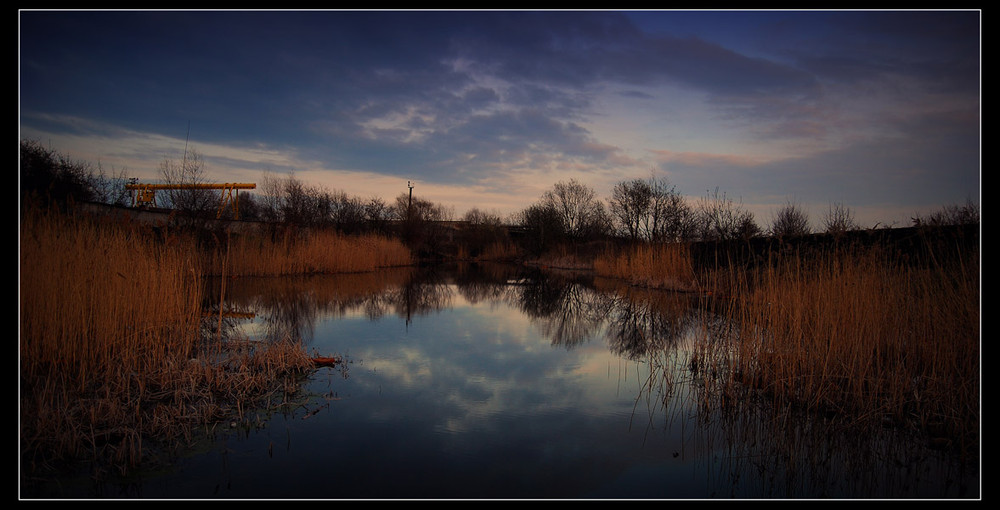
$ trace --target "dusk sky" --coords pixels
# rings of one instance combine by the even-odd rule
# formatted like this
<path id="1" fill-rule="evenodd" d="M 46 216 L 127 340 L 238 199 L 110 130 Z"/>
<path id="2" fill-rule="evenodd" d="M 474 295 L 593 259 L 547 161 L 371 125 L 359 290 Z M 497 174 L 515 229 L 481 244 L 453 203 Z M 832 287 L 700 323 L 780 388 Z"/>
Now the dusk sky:
<path id="1" fill-rule="evenodd" d="M 981 199 L 981 10 L 935 11 L 19 11 L 19 134 L 67 156 L 156 183 L 164 159 L 182 160 L 185 145 L 203 155 L 208 182 L 260 182 L 263 176 L 293 173 L 302 182 L 361 197 L 379 196 L 391 203 L 412 181 L 414 195 L 451 207 L 457 220 L 471 207 L 504 215 L 527 208 L 556 183 L 576 179 L 607 199 L 615 182 L 637 178 L 665 178 L 693 202 L 716 189 L 755 214 L 757 222 L 766 229 L 781 206 L 792 201 L 806 209 L 815 230 L 833 202 L 849 206 L 862 226 L 908 226 L 912 216 Z"/>

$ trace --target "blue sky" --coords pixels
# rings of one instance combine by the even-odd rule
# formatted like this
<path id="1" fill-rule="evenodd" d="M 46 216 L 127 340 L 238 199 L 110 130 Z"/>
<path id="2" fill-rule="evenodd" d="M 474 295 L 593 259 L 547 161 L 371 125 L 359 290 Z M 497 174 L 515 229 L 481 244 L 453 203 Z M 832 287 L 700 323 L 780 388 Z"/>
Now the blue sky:
<path id="1" fill-rule="evenodd" d="M 692 201 L 717 190 L 752 211 L 765 228 L 782 205 L 792 202 L 806 208 L 815 229 L 833 202 L 850 206 L 861 225 L 908 226 L 910 217 L 969 200 L 979 203 L 981 180 L 981 11 L 948 11 L 142 11 L 20 11 L 19 16 L 19 137 L 34 139 L 70 157 L 155 182 L 164 159 L 181 160 L 186 146 L 203 156 L 208 181 L 259 183 L 263 176 L 291 173 L 304 182 L 360 197 L 379 196 L 390 202 L 413 182 L 415 195 L 449 206 L 457 219 L 471 207 L 507 215 L 530 205 L 557 182 L 577 179 L 607 199 L 615 182 L 637 178 L 665 178 Z"/>

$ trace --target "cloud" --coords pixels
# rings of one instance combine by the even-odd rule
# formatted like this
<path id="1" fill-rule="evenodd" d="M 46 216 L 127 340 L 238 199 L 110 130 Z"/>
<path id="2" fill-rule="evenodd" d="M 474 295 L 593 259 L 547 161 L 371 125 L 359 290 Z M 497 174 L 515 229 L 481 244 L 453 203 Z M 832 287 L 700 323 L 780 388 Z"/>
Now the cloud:
<path id="1" fill-rule="evenodd" d="M 244 173 L 266 167 L 279 171 L 348 173 L 422 181 L 424 188 L 460 186 L 491 192 L 506 188 L 530 201 L 539 189 L 571 177 L 605 188 L 615 178 L 642 177 L 660 163 L 696 194 L 708 187 L 734 185 L 759 192 L 770 186 L 807 194 L 808 175 L 781 168 L 780 161 L 810 161 L 812 169 L 867 162 L 869 174 L 885 169 L 888 184 L 900 167 L 938 183 L 941 178 L 928 164 L 949 158 L 965 186 L 979 165 L 972 158 L 979 135 L 979 16 L 974 12 L 809 12 L 411 11 L 134 11 L 23 11 L 19 14 L 20 132 L 47 140 L 73 139 L 73 150 L 84 146 L 83 137 L 95 137 L 104 148 L 86 153 L 131 155 L 130 161 L 157 161 L 182 149 L 187 138 L 205 151 L 218 170 Z M 853 190 L 872 198 L 879 190 L 869 187 Z M 816 180 L 829 188 L 828 171 L 821 171 Z M 898 187 L 880 191 L 897 200 Z"/>

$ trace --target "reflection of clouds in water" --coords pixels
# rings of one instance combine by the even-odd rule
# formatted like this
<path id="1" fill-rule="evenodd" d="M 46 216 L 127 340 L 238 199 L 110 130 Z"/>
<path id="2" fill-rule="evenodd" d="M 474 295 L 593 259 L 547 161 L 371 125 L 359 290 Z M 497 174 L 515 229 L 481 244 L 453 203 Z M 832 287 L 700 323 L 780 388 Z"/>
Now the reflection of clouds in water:
<path id="1" fill-rule="evenodd" d="M 334 393 L 341 397 L 327 411 L 293 423 L 288 434 L 298 446 L 294 481 L 282 473 L 274 476 L 306 490 L 299 497 L 315 496 L 332 479 L 351 489 L 349 497 L 576 497 L 580 496 L 702 498 L 722 494 L 758 496 L 775 484 L 801 485 L 800 469 L 783 479 L 789 444 L 765 425 L 775 422 L 764 414 L 721 414 L 704 400 L 704 382 L 687 369 L 697 340 L 715 336 L 723 325 L 709 310 L 693 310 L 691 296 L 587 282 L 573 279 L 497 273 L 480 277 L 434 274 L 431 281 L 368 275 L 308 279 L 266 299 L 250 298 L 261 315 L 273 304 L 290 329 L 315 332 L 306 348 L 351 359 L 348 378 L 312 377 L 308 391 L 316 395 Z M 819 443 L 795 442 L 795 448 L 830 447 L 827 428 L 815 428 Z M 871 472 L 856 471 L 859 479 L 881 480 L 882 462 Z M 858 467 L 854 454 L 865 447 L 844 449 L 850 467 Z M 268 323 L 259 316 L 250 327 L 265 331 Z M 755 480 L 761 466 L 775 479 Z M 331 462 L 330 451 L 347 462 Z"/>
<path id="2" fill-rule="evenodd" d="M 505 304 L 481 303 L 473 305 L 459 298 L 451 309 L 414 320 L 407 328 L 405 337 L 391 347 L 385 342 L 350 346 L 353 356 L 364 361 L 369 370 L 363 377 L 354 372 L 353 382 L 378 392 L 382 399 L 393 402 L 396 409 L 420 409 L 421 416 L 414 419 L 431 421 L 426 425 L 435 431 L 455 434 L 473 431 L 486 432 L 497 437 L 523 433 L 522 425 L 511 427 L 510 419 L 520 424 L 537 426 L 558 415 L 559 420 L 579 421 L 579 414 L 599 416 L 610 406 L 616 414 L 630 408 L 633 397 L 640 391 L 641 379 L 617 380 L 626 376 L 622 363 L 599 342 L 592 342 L 569 349 L 554 344 L 534 325 L 536 320 Z M 346 348 L 334 324 L 317 326 L 317 345 L 329 345 L 328 349 Z M 387 409 L 383 403 L 374 405 L 380 415 Z M 608 377 L 616 381 L 609 390 Z M 329 344 L 320 335 L 330 335 Z M 640 369 L 633 367 L 630 372 L 634 374 Z"/>

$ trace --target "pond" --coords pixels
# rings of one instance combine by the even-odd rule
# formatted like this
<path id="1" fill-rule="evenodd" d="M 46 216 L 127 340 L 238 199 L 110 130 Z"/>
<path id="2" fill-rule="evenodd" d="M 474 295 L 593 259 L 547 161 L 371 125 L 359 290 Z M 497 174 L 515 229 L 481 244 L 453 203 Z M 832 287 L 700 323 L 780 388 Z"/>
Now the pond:
<path id="1" fill-rule="evenodd" d="M 225 321 L 231 332 L 260 342 L 287 336 L 301 339 L 310 354 L 344 357 L 341 366 L 319 368 L 302 382 L 295 401 L 276 409 L 255 411 L 249 425 L 217 426 L 201 449 L 177 459 L 168 469 L 121 484 L 107 483 L 86 497 L 165 499 L 470 499 L 957 498 L 979 497 L 978 473 L 890 429 L 858 433 L 841 421 L 773 412 L 760 402 L 724 402 L 709 396 L 691 358 L 696 340 L 720 332 L 717 316 L 697 296 L 641 290 L 579 274 L 560 274 L 519 267 L 469 265 L 452 268 L 412 268 L 354 275 L 229 280 L 225 285 L 225 309 L 238 312 Z"/>

